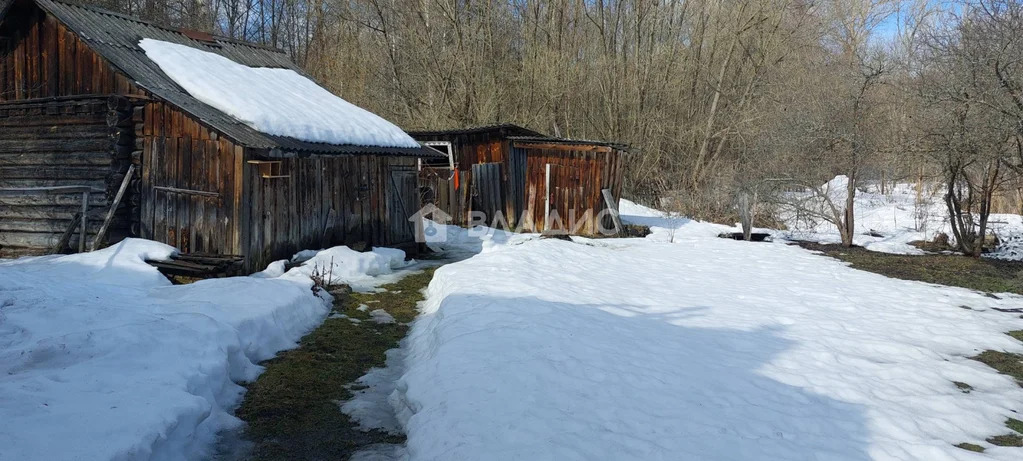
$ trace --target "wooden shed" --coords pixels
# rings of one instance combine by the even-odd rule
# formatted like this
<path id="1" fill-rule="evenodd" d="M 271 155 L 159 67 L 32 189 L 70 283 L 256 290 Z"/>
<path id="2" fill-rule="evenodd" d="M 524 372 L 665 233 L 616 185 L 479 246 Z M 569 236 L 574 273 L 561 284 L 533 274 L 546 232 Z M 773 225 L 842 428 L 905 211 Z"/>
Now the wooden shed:
<path id="1" fill-rule="evenodd" d="M 487 215 L 487 225 L 506 225 L 528 232 L 559 230 L 584 235 L 594 235 L 603 229 L 613 229 L 603 191 L 609 192 L 611 202 L 616 205 L 621 196 L 624 146 L 613 143 L 552 137 L 515 125 L 498 125 L 464 129 L 409 132 L 417 140 L 450 155 L 450 160 L 426 159 L 421 162 L 420 179 L 424 192 L 424 200 L 434 203 L 460 224 L 471 224 L 473 210 Z"/>
<path id="2" fill-rule="evenodd" d="M 170 244 L 189 254 L 242 256 L 246 270 L 257 270 L 273 260 L 290 257 L 296 250 L 362 242 L 371 245 L 405 246 L 414 244 L 414 229 L 407 218 L 420 208 L 416 169 L 418 157 L 437 154 L 427 148 L 315 143 L 284 136 L 265 134 L 190 95 L 150 60 L 138 44 L 143 37 L 183 45 L 219 55 L 246 66 L 289 69 L 302 73 L 282 52 L 253 44 L 193 32 L 167 28 L 93 7 L 56 0 L 0 0 L 0 257 L 53 251 L 63 236 L 71 235 L 70 247 L 91 247 L 123 183 L 127 187 L 109 225 L 104 245 L 132 235 Z M 85 221 L 84 241 L 80 241 L 73 225 Z"/>

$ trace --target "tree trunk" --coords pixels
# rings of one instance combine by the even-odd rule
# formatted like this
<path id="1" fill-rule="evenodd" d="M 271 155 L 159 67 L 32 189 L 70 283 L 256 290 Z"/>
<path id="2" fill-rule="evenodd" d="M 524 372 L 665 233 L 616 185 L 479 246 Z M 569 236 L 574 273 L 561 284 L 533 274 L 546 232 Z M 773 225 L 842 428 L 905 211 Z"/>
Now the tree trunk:
<path id="1" fill-rule="evenodd" d="M 853 246 L 853 238 L 855 234 L 855 222 L 854 209 L 856 189 L 856 175 L 853 174 L 848 176 L 848 181 L 846 190 L 847 194 L 845 204 L 844 216 L 841 224 L 842 232 L 840 232 L 842 239 L 842 245 L 847 248 Z"/>
<path id="2" fill-rule="evenodd" d="M 737 206 L 744 240 L 749 241 L 751 240 L 753 221 L 753 202 L 748 191 L 741 191 L 739 194 Z"/>

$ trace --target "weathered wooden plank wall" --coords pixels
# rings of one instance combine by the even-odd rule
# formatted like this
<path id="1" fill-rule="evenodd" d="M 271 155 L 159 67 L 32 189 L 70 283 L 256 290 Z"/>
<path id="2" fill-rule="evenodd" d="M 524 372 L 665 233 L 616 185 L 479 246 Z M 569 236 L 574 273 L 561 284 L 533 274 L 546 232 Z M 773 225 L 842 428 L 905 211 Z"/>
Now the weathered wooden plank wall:
<path id="1" fill-rule="evenodd" d="M 478 132 L 420 137 L 424 141 L 429 140 L 450 142 L 458 176 L 458 188 L 454 188 L 454 179 L 448 177 L 444 172 L 426 168 L 420 175 L 421 186 L 427 188 L 433 196 L 435 205 L 449 215 L 453 224 L 468 225 L 470 218 L 469 212 L 472 206 L 472 165 L 483 163 L 506 163 L 511 155 L 509 143 L 499 132 L 484 131 Z M 502 168 L 500 190 L 509 190 L 508 182 L 510 177 L 507 168 Z M 514 214 L 514 209 L 501 209 L 507 214 Z"/>
<path id="2" fill-rule="evenodd" d="M 0 108 L 0 149 L 0 187 L 56 185 L 71 181 L 110 190 L 118 186 L 128 165 L 134 163 L 140 171 L 110 236 L 131 233 L 173 245 L 185 252 L 244 255 L 249 270 L 258 270 L 272 260 L 289 256 L 298 249 L 359 242 L 375 245 L 411 244 L 413 236 L 403 215 L 420 209 L 414 158 L 371 156 L 329 156 L 286 159 L 282 162 L 287 178 L 266 179 L 248 161 L 265 153 L 241 147 L 171 105 L 153 99 L 92 50 L 79 37 L 32 5 L 13 6 L 0 27 Z M 0 245 L 9 246 L 13 240 L 45 250 L 66 227 L 80 198 L 65 196 L 7 198 L 0 206 Z M 34 104 L 45 99 L 57 105 L 26 114 L 12 112 L 15 102 Z M 86 108 L 60 105 L 84 95 L 103 95 Z M 106 207 L 105 194 L 92 194 L 90 207 Z M 122 96 L 116 100 L 107 106 L 110 95 Z"/>
<path id="3" fill-rule="evenodd" d="M 450 170 L 426 167 L 419 173 L 419 185 L 422 190 L 422 196 L 424 203 L 432 203 L 442 211 L 448 214 L 450 218 L 450 223 L 462 225 L 468 221 L 467 212 L 470 207 L 471 193 L 467 184 L 470 173 L 466 171 L 458 171 L 454 174 L 460 175 L 457 182 L 459 188 L 455 187 L 456 181 Z"/>
<path id="4" fill-rule="evenodd" d="M 104 94 L 143 95 L 133 82 L 114 69 L 84 42 L 64 26 L 35 7 L 25 9 L 16 4 L 0 25 L 0 36 L 7 40 L 0 40 L 0 102 L 48 97 Z"/>
<path id="5" fill-rule="evenodd" d="M 501 163 L 501 201 L 500 207 L 511 227 L 540 233 L 544 228 L 545 186 L 546 163 L 552 163 L 552 208 L 566 221 L 571 213 L 582 219 L 588 211 L 593 219 L 583 220 L 577 231 L 582 234 L 593 234 L 599 231 L 598 214 L 607 207 L 600 194 L 601 189 L 610 187 L 616 199 L 620 198 L 622 175 L 622 151 L 606 145 L 589 145 L 574 143 L 561 143 L 553 139 L 548 142 L 513 142 L 497 131 L 420 135 L 421 140 L 442 141 L 451 142 L 459 173 L 461 187 L 470 194 L 477 191 L 472 165 L 487 163 Z M 476 203 L 479 208 L 479 200 L 454 194 L 448 191 L 453 189 L 446 180 L 424 170 L 420 180 L 434 192 L 437 206 L 454 217 L 454 222 L 463 225 L 469 224 L 468 211 Z M 605 227 L 610 229 L 611 223 L 607 220 Z"/>
<path id="6" fill-rule="evenodd" d="M 622 184 L 622 152 L 605 146 L 537 145 L 522 144 L 514 147 L 524 149 L 527 157 L 526 180 L 526 212 L 535 226 L 527 230 L 539 232 L 545 229 L 545 199 L 550 193 L 552 214 L 555 210 L 563 222 L 552 224 L 551 229 L 570 230 L 569 217 L 575 217 L 576 233 L 590 235 L 597 233 L 601 223 L 598 219 L 607 206 L 600 195 L 603 188 L 611 189 L 615 200 L 620 199 Z M 546 189 L 546 164 L 551 164 L 551 191 Z M 610 228 L 611 222 L 603 222 L 605 228 Z"/>
<path id="7" fill-rule="evenodd" d="M 135 148 L 118 144 L 129 140 L 114 133 L 107 97 L 112 94 L 142 96 L 142 92 L 131 81 L 115 70 L 71 31 L 32 5 L 14 5 L 0 25 L 0 87 L 0 187 L 32 187 L 62 185 L 87 185 L 108 190 L 118 187 Z M 8 253 L 40 253 L 48 250 L 65 230 L 74 214 L 79 211 L 81 198 L 77 196 L 38 196 L 7 197 L 0 199 L 0 242 Z M 114 241 L 130 233 L 130 205 L 118 213 L 107 237 Z M 107 194 L 90 194 L 91 209 L 107 207 Z M 93 234 L 101 224 L 101 218 L 90 220 L 88 231 Z M 126 204 L 135 199 L 130 193 Z M 75 234 L 71 246 L 77 246 Z"/>
<path id="8" fill-rule="evenodd" d="M 473 164 L 471 170 L 472 179 L 471 190 L 472 197 L 471 204 L 472 212 L 482 212 L 488 226 L 492 227 L 505 224 L 497 215 L 499 211 L 504 213 L 504 205 L 506 201 L 503 193 L 504 189 L 502 178 L 502 164 L 495 162 Z"/>
<path id="9" fill-rule="evenodd" d="M 179 247 L 182 252 L 241 255 L 245 249 L 240 242 L 242 179 L 236 172 L 243 161 L 245 150 L 168 104 L 152 100 L 144 106 L 144 124 L 142 136 L 144 144 L 143 167 L 141 182 L 141 236 Z"/>
<path id="10" fill-rule="evenodd" d="M 245 165 L 251 193 L 245 205 L 249 207 L 250 223 L 247 257 L 247 263 L 253 269 L 261 268 L 275 260 L 289 258 L 300 249 L 323 248 L 338 244 L 397 245 L 412 243 L 413 235 L 409 232 L 407 219 L 398 219 L 403 213 L 395 208 L 400 200 L 410 214 L 420 209 L 419 192 L 405 180 L 395 188 L 392 176 L 396 171 L 401 178 L 415 172 L 416 158 L 373 156 L 315 156 L 311 157 L 282 159 L 282 178 L 263 178 L 255 165 Z"/>

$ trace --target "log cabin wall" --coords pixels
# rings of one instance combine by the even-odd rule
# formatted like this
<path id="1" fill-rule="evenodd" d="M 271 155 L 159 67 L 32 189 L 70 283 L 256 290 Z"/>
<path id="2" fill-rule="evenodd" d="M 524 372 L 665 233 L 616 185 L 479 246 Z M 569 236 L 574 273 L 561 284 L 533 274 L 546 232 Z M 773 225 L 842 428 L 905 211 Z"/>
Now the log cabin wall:
<path id="1" fill-rule="evenodd" d="M 248 161 L 245 168 L 250 194 L 246 202 L 251 217 L 248 241 L 247 263 L 250 270 L 260 270 L 272 261 L 289 258 L 299 250 L 321 248 L 342 244 L 357 246 L 364 244 L 412 248 L 414 237 L 413 224 L 407 219 L 420 209 L 415 158 L 359 155 L 343 155 Z"/>
<path id="2" fill-rule="evenodd" d="M 0 25 L 0 181 L 0 187 L 90 186 L 107 192 L 90 194 L 87 239 L 90 244 L 131 161 L 131 153 L 135 152 L 133 128 L 139 114 L 120 113 L 110 105 L 109 94 L 142 95 L 142 91 L 93 51 L 71 31 L 31 3 L 20 3 L 12 6 Z M 69 226 L 74 215 L 81 210 L 81 195 L 41 195 L 0 197 L 0 254 L 6 255 L 43 253 L 50 250 Z M 107 241 L 116 241 L 132 233 L 131 205 L 119 210 L 107 235 Z M 138 202 L 129 192 L 122 203 Z M 78 235 L 74 234 L 70 242 L 72 248 L 78 246 Z"/>
<path id="3" fill-rule="evenodd" d="M 187 253 L 243 255 L 245 250 L 242 240 L 242 213 L 245 209 L 241 204 L 243 189 L 242 167 L 245 155 L 244 148 L 201 124 L 183 112 L 164 102 L 151 101 L 144 104 L 143 149 L 141 163 L 148 166 L 142 170 L 140 189 L 141 200 L 140 221 L 140 236 L 174 246 Z"/>
<path id="4" fill-rule="evenodd" d="M 82 98 L 0 103 L 0 188 L 50 187 L 55 186 L 88 186 L 108 192 L 90 194 L 88 207 L 91 212 L 88 228 L 89 245 L 102 221 L 102 216 L 121 181 L 128 162 L 115 147 L 111 139 L 110 112 L 107 97 Z M 11 255 L 42 253 L 52 248 L 80 210 L 82 197 L 78 194 L 62 195 L 33 194 L 29 195 L 0 195 L 0 254 Z M 122 238 L 130 232 L 127 213 L 122 211 L 115 218 L 108 235 L 112 239 Z M 77 233 L 71 243 L 76 248 L 78 238 Z"/>

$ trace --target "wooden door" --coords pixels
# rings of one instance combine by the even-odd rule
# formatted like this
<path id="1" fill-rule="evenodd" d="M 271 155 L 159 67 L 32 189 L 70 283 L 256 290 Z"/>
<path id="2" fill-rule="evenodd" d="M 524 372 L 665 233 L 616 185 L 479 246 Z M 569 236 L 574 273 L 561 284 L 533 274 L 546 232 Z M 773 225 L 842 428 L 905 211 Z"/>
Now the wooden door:
<path id="1" fill-rule="evenodd" d="M 415 223 L 408 221 L 412 215 L 418 212 L 421 207 L 419 198 L 418 175 L 416 171 L 411 169 L 391 169 L 390 174 L 390 194 L 388 194 L 388 209 L 390 225 L 389 234 L 391 244 L 411 242 L 415 240 Z"/>
<path id="2" fill-rule="evenodd" d="M 471 178 L 472 212 L 484 212 L 487 225 L 494 225 L 499 213 L 503 213 L 504 207 L 500 163 L 482 163 L 472 165 Z"/>
<path id="3" fill-rule="evenodd" d="M 152 213 L 145 217 L 153 233 L 153 239 L 176 247 L 185 253 L 229 253 L 231 248 L 227 222 L 218 212 L 224 207 L 225 198 L 220 188 L 221 168 L 218 151 L 210 141 L 192 140 L 188 138 L 167 138 L 154 143 L 155 150 L 152 156 L 151 175 L 147 191 L 152 200 Z"/>
<path id="4" fill-rule="evenodd" d="M 577 220 L 582 218 L 585 209 L 582 199 L 582 189 L 581 170 L 573 165 L 553 164 L 548 164 L 546 175 L 546 201 L 547 211 L 545 215 L 545 230 L 571 232 Z"/>

